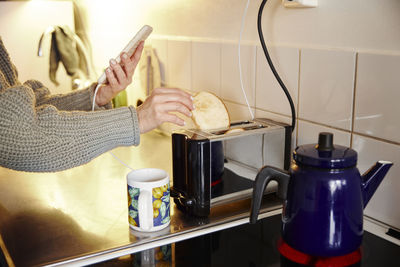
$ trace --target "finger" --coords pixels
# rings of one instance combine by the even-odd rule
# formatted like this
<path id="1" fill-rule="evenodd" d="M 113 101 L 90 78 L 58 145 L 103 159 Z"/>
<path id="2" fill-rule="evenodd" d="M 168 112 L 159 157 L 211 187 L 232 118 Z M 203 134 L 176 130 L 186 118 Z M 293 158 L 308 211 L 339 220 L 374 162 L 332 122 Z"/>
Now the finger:
<path id="1" fill-rule="evenodd" d="M 162 116 L 162 122 L 168 122 L 176 124 L 180 126 L 184 126 L 185 125 L 185 121 L 177 116 L 173 114 L 172 114 L 167 113 Z"/>
<path id="2" fill-rule="evenodd" d="M 119 84 L 125 84 L 127 78 L 125 73 L 120 64 L 116 64 L 118 63 L 113 59 L 111 60 L 110 61 L 110 65 L 117 79 Z"/>
<path id="3" fill-rule="evenodd" d="M 109 84 L 112 88 L 118 87 L 119 85 L 119 84 L 114 74 L 113 70 L 109 67 L 108 67 L 105 72 L 106 74 L 107 79 Z"/>
<path id="4" fill-rule="evenodd" d="M 135 62 L 129 58 L 127 54 L 126 53 L 122 53 L 121 55 L 122 63 L 121 65 L 125 72 L 125 74 L 128 78 L 132 77 L 133 74 L 136 67 L 137 63 L 135 65 Z"/>
<path id="5" fill-rule="evenodd" d="M 138 63 L 141 57 L 142 53 L 142 52 L 144 48 L 144 41 L 141 41 L 135 51 L 131 57 L 132 60 L 137 63 L 137 61 Z"/>
<path id="6" fill-rule="evenodd" d="M 152 102 L 155 104 L 164 104 L 169 102 L 173 102 L 180 103 L 186 106 L 189 110 L 193 110 L 194 108 L 192 99 L 175 93 L 167 93 L 165 94 L 157 94 L 152 96 Z"/>
<path id="7" fill-rule="evenodd" d="M 192 98 L 192 95 L 189 93 L 182 90 L 178 88 L 174 88 L 158 87 L 160 88 L 156 88 L 152 91 L 156 94 L 161 93 L 159 94 L 168 93 L 176 93 L 186 97 Z"/>
<path id="8" fill-rule="evenodd" d="M 160 95 L 164 96 L 169 95 L 174 95 L 180 99 L 179 101 L 183 102 L 186 105 L 192 110 L 195 108 L 193 104 L 193 96 L 190 94 L 182 90 L 174 88 L 158 88 L 155 94 L 156 95 Z M 173 100 L 177 100 L 179 99 L 175 99 Z"/>
<path id="9" fill-rule="evenodd" d="M 178 102 L 169 102 L 162 104 L 158 104 L 158 106 L 156 109 L 159 114 L 161 114 L 173 112 L 178 112 L 188 117 L 191 117 L 192 115 L 191 111 L 184 105 Z"/>
<path id="10" fill-rule="evenodd" d="M 131 62 L 129 64 L 125 65 L 125 71 L 131 76 L 132 76 L 140 60 L 144 46 L 144 41 L 142 41 L 136 49 L 134 53 L 131 58 Z"/>
<path id="11" fill-rule="evenodd" d="M 178 112 L 182 114 L 187 116 L 188 117 L 192 117 L 192 112 L 184 105 L 180 103 L 176 102 L 171 102 L 164 105 L 164 108 L 166 112 Z"/>
<path id="12" fill-rule="evenodd" d="M 123 64 L 124 62 L 123 66 L 127 66 L 128 65 L 133 66 L 133 70 L 134 69 L 140 60 L 144 46 L 144 41 L 141 41 L 137 47 L 136 46 L 135 52 L 131 55 L 130 59 L 126 53 L 121 53 L 120 57 L 121 57 Z"/>

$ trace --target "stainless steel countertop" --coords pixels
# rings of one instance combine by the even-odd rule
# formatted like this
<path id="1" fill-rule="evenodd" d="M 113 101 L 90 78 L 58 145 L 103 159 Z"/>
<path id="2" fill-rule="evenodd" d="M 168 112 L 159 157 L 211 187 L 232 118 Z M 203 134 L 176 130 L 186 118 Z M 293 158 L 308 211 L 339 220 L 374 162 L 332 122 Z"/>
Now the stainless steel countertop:
<path id="1" fill-rule="evenodd" d="M 172 202 L 171 211 L 171 226 L 163 230 L 148 235 L 130 230 L 128 222 L 126 175 L 130 170 L 120 163 L 111 154 L 107 153 L 83 166 L 57 173 L 26 173 L 0 168 L 0 245 L 10 266 L 73 265 L 86 265 L 126 255 L 147 249 L 247 223 L 249 214 L 250 201 L 246 200 L 213 208 L 209 217 L 201 219 L 187 216 L 178 210 Z M 172 176 L 172 157 L 170 137 L 154 132 L 142 135 L 140 147 L 124 147 L 113 150 L 114 154 L 133 168 L 155 167 L 164 169 Z M 281 212 L 281 202 L 271 194 L 264 203 L 260 213 L 260 218 L 270 216 Z"/>

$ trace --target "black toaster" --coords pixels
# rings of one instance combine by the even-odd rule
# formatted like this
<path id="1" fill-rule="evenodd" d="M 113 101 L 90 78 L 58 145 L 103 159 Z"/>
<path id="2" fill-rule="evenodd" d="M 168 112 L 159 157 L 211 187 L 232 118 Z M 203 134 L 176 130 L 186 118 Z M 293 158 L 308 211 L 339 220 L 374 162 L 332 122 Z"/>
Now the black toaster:
<path id="1" fill-rule="evenodd" d="M 250 121 L 241 121 L 232 123 L 229 129 L 221 129 L 207 132 L 199 130 L 184 130 L 172 133 L 173 179 L 173 184 L 171 188 L 171 195 L 179 210 L 191 215 L 200 217 L 209 216 L 212 207 L 247 198 L 251 198 L 253 183 L 259 169 L 265 165 L 274 166 L 280 168 L 289 169 L 291 150 L 291 126 L 267 119 L 258 118 Z M 276 192 L 276 184 L 270 184 L 265 193 Z"/>

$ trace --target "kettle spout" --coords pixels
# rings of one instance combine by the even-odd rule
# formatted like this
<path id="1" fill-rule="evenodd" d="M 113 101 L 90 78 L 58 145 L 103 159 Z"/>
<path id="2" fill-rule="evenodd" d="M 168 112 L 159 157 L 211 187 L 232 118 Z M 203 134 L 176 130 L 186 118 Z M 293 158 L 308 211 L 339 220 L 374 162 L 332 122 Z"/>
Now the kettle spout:
<path id="1" fill-rule="evenodd" d="M 362 182 L 361 187 L 362 185 L 363 198 L 364 208 L 366 207 L 369 201 L 382 181 L 385 176 L 390 168 L 393 164 L 392 162 L 386 161 L 378 161 L 377 163 L 362 175 Z"/>

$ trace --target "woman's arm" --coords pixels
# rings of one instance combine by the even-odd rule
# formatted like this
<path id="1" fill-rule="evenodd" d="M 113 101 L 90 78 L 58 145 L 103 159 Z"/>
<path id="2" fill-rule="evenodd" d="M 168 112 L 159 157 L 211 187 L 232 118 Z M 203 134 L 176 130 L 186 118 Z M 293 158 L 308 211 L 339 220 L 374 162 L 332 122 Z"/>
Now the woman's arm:
<path id="1" fill-rule="evenodd" d="M 95 112 L 75 111 L 61 111 L 51 105 L 43 105 L 37 106 L 34 91 L 26 85 L 19 85 L 0 92 L 0 166 L 17 170 L 35 172 L 47 172 L 60 171 L 85 164 L 105 152 L 120 146 L 138 145 L 140 141 L 140 133 L 145 133 L 168 121 L 183 126 L 184 121 L 172 113 L 177 112 L 191 117 L 191 111 L 194 107 L 191 99 L 191 95 L 181 90 L 172 88 L 160 88 L 153 91 L 151 96 L 136 110 L 132 107 L 128 107 L 106 110 L 99 110 Z"/>
<path id="2" fill-rule="evenodd" d="M 11 169 L 35 172 L 47 172 L 60 171 L 81 165 L 88 162 L 103 153 L 119 146 L 139 145 L 140 133 L 136 110 L 132 107 L 90 112 L 75 111 L 71 112 L 61 111 L 50 105 L 42 105 L 38 107 L 35 102 L 35 96 L 31 88 L 24 86 L 17 86 L 0 93 L 0 165 Z"/>
<path id="3" fill-rule="evenodd" d="M 172 113 L 177 111 L 190 117 L 193 106 L 190 94 L 184 92 L 178 89 L 164 88 L 153 90 L 152 94 L 141 106 L 137 111 L 132 107 L 87 112 L 84 110 L 90 110 L 93 97 L 93 86 L 86 90 L 78 91 L 63 95 L 50 95 L 49 90 L 38 81 L 30 80 L 23 85 L 18 81 L 16 69 L 12 64 L 0 38 L 0 166 L 17 170 L 35 172 L 50 172 L 63 170 L 84 164 L 103 153 L 119 146 L 139 145 L 140 134 L 151 130 L 166 121 L 183 125 L 184 121 Z M 113 72 L 107 72 L 108 84 L 101 87 L 96 101 L 96 105 L 103 105 L 111 100 L 114 95 L 125 88 L 121 83 L 128 80 L 120 75 L 134 70 L 135 64 L 132 69 L 117 70 L 122 67 L 117 64 L 113 68 Z M 138 58 L 131 60 L 137 64 Z M 135 53 L 140 57 L 141 52 Z M 114 73 L 114 77 L 109 75 Z"/>
<path id="4" fill-rule="evenodd" d="M 133 74 L 141 56 L 144 44 L 142 41 L 133 55 L 129 58 L 125 52 L 121 56 L 121 64 L 118 64 L 114 59 L 110 60 L 110 65 L 106 70 L 107 83 L 100 86 L 97 93 L 95 104 L 95 109 L 101 108 L 112 109 L 111 101 L 118 93 L 126 89 L 126 88 L 132 81 Z M 40 81 L 30 80 L 24 83 L 34 90 L 36 99 L 36 105 L 39 106 L 45 104 L 49 104 L 54 106 L 61 110 L 82 110 L 87 111 L 92 110 L 92 105 L 95 87 L 97 86 L 97 83 L 93 83 L 89 88 L 72 92 L 65 94 L 51 95 L 50 92 Z"/>
<path id="5" fill-rule="evenodd" d="M 55 94 L 51 95 L 49 89 L 43 86 L 41 82 L 34 80 L 28 80 L 23 84 L 33 89 L 35 94 L 36 102 L 36 106 L 46 105 L 46 104 L 55 106 L 58 110 L 71 111 L 75 110 L 80 111 L 88 111 L 92 110 L 91 105 L 93 101 L 94 91 L 96 83 L 92 84 L 89 88 L 74 91 L 64 94 Z M 102 108 L 108 109 L 113 107 L 112 106 L 110 101 L 109 104 L 103 106 Z M 96 105 L 95 110 L 99 109 L 100 107 Z"/>

